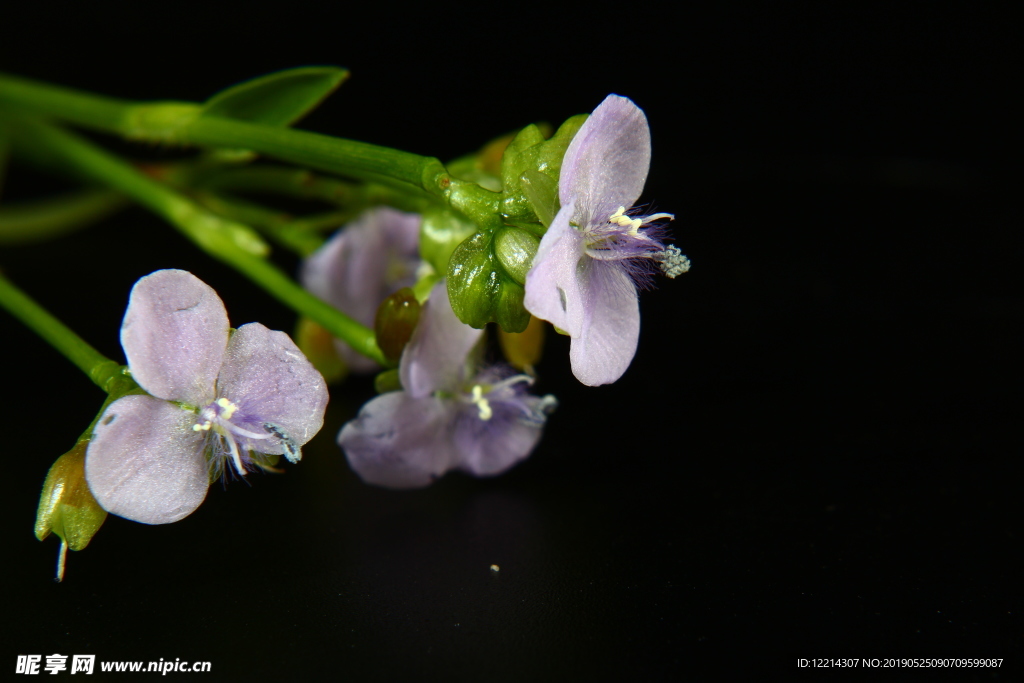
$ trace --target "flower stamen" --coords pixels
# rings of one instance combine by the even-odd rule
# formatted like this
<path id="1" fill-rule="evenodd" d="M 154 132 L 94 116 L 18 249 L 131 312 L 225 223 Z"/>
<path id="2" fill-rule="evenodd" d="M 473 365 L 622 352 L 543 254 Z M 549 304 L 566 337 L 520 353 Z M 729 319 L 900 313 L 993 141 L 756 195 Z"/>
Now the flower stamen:
<path id="1" fill-rule="evenodd" d="M 233 415 L 237 410 L 238 406 L 225 397 L 217 399 L 216 404 L 223 409 L 222 410 L 220 417 L 225 420 L 230 420 Z"/>
<path id="2" fill-rule="evenodd" d="M 484 421 L 490 420 L 493 415 L 493 411 L 488 400 L 483 395 L 483 386 L 478 384 L 472 387 L 471 403 L 477 405 L 480 419 Z"/>

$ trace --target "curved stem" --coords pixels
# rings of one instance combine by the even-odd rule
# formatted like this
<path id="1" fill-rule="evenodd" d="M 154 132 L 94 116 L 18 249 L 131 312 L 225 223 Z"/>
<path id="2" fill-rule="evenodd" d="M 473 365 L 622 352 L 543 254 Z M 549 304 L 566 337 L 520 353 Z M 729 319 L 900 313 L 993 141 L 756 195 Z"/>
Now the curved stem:
<path id="1" fill-rule="evenodd" d="M 169 221 L 198 246 L 212 256 L 232 266 L 288 306 L 319 323 L 358 352 L 386 365 L 372 330 L 362 325 L 305 290 L 264 258 L 268 248 L 255 232 L 244 224 L 224 219 L 208 211 L 113 155 L 74 134 L 51 125 L 36 121 L 18 121 L 17 128 L 19 145 L 24 144 L 39 148 L 80 174 L 104 183 L 124 193 Z"/>
<path id="2" fill-rule="evenodd" d="M 46 341 L 89 377 L 98 386 L 106 392 L 112 379 L 121 373 L 121 365 L 105 357 L 26 294 L 0 273 L 0 305 Z"/>

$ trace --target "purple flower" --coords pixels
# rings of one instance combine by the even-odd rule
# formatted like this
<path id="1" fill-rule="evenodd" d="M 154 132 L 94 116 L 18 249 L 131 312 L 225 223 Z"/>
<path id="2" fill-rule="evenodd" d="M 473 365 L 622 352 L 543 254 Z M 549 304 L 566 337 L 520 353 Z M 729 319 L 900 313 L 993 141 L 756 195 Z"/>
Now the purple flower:
<path id="1" fill-rule="evenodd" d="M 127 395 L 111 404 L 98 422 L 86 453 L 85 472 L 90 490 L 103 508 L 114 514 L 148 524 L 171 523 L 191 514 L 204 500 L 208 486 L 231 462 L 239 476 L 249 467 L 264 461 L 254 454 L 283 455 L 293 463 L 301 458 L 301 449 L 321 428 L 328 397 L 323 379 L 286 334 L 251 322 L 230 333 L 225 307 L 214 290 L 187 271 L 162 269 L 140 279 L 133 288 L 121 330 L 121 340 L 132 376 L 149 395 Z"/>
<path id="2" fill-rule="evenodd" d="M 524 305 L 534 316 L 549 321 L 572 338 L 570 356 L 573 374 L 584 384 L 595 386 L 616 381 L 625 371 L 636 352 L 639 330 L 637 283 L 646 284 L 652 271 L 659 267 L 671 278 L 689 268 L 689 262 L 673 247 L 666 248 L 659 240 L 661 229 L 653 222 L 674 217 L 666 212 L 634 217 L 632 207 L 642 192 L 650 162 L 650 133 L 645 115 L 630 99 L 610 94 L 595 110 L 574 137 L 564 155 L 558 187 L 561 207 L 543 238 L 526 279 Z"/>
<path id="3" fill-rule="evenodd" d="M 539 439 L 547 416 L 557 403 L 553 396 L 537 397 L 525 392 L 533 378 L 492 368 L 474 373 L 472 365 L 473 351 L 484 332 L 458 321 L 449 303 L 446 283 L 437 283 L 421 313 L 419 323 L 401 358 L 399 372 L 404 390 L 382 394 L 364 405 L 355 419 L 345 425 L 337 438 L 351 466 L 365 482 L 392 488 L 412 488 L 425 486 L 451 469 L 459 469 L 480 477 L 500 474 L 530 454 Z"/>
<path id="4" fill-rule="evenodd" d="M 306 289 L 362 324 L 373 328 L 377 308 L 384 299 L 399 289 L 414 285 L 421 262 L 419 254 L 419 231 L 422 217 L 385 207 L 379 207 L 366 212 L 337 234 L 303 263 L 300 279 Z M 376 362 L 355 352 L 343 341 L 334 339 L 335 347 L 351 371 L 359 373 L 373 372 L 379 367 Z"/>

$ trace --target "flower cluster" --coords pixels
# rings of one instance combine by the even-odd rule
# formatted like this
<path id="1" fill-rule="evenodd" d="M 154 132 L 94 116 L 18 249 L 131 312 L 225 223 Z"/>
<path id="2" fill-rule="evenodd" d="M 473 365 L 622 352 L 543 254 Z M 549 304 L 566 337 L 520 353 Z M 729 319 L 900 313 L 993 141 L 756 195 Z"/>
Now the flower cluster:
<path id="1" fill-rule="evenodd" d="M 166 523 L 185 517 L 203 501 L 210 480 L 232 469 L 239 475 L 279 454 L 297 462 L 303 445 L 321 428 L 327 396 L 322 378 L 286 335 L 253 323 L 230 332 L 223 304 L 212 289 L 187 272 L 166 269 L 141 279 L 133 290 L 121 334 L 130 372 L 148 395 L 126 395 L 110 405 L 97 424 L 86 454 L 85 472 L 90 488 L 103 509 L 145 523 Z M 658 268 L 671 278 L 687 270 L 690 262 L 675 247 L 663 243 L 663 225 L 670 213 L 642 214 L 633 209 L 646 181 L 650 158 L 650 134 L 645 116 L 630 100 L 612 94 L 584 122 L 564 153 L 558 185 L 559 207 L 525 277 L 525 308 L 572 338 L 570 357 L 574 374 L 586 385 L 613 383 L 624 373 L 635 353 L 639 331 L 638 290 Z M 366 482 L 393 488 L 422 487 L 454 468 L 480 477 L 501 473 L 527 456 L 537 443 L 556 399 L 530 395 L 533 377 L 480 363 L 483 332 L 457 320 L 444 281 L 434 285 L 398 367 L 401 390 L 387 392 L 368 402 L 337 436 L 351 466 Z M 419 216 L 379 207 L 364 214 L 304 263 L 301 278 L 306 287 L 361 323 L 372 325 L 379 303 L 395 290 L 412 285 L 421 266 L 418 250 Z M 336 341 L 338 349 L 353 370 L 372 371 L 376 366 Z"/>
<path id="2" fill-rule="evenodd" d="M 650 133 L 645 115 L 630 100 L 612 94 L 595 110 L 569 143 L 562 162 L 557 192 L 560 205 L 525 277 L 525 308 L 572 338 L 570 356 L 574 374 L 586 385 L 613 383 L 624 373 L 636 352 L 639 330 L 637 287 L 647 285 L 657 269 L 672 278 L 688 270 L 689 262 L 674 245 L 665 245 L 663 224 L 674 216 L 664 213 L 642 214 L 632 208 L 643 190 L 650 163 Z M 434 286 L 412 338 L 401 357 L 399 372 L 402 390 L 385 393 L 367 403 L 337 437 L 353 469 L 368 483 L 395 488 L 422 487 L 455 468 L 480 476 L 500 473 L 531 453 L 555 400 L 551 395 L 540 398 L 526 393 L 533 378 L 493 368 L 479 369 L 475 360 L 483 331 L 461 323 L 453 313 L 444 283 Z M 398 240 L 354 238 L 370 224 L 379 236 L 393 233 L 412 223 L 406 215 L 379 209 L 348 228 L 303 268 L 307 282 L 330 278 L 360 295 L 363 307 L 378 303 L 398 283 L 381 281 L 381 263 Z M 349 314 L 369 321 L 370 313 L 336 295 L 327 299 Z M 349 252 L 335 244 L 351 233 Z M 345 274 L 358 270 L 367 274 L 356 280 Z M 373 273 L 360 264 L 373 264 Z"/>
<path id="3" fill-rule="evenodd" d="M 203 502 L 210 482 L 230 467 L 239 475 L 268 461 L 264 456 L 285 456 L 291 463 L 301 459 L 301 449 L 321 428 L 328 397 L 324 381 L 287 335 L 252 322 L 231 332 L 225 307 L 214 290 L 187 271 L 161 270 L 140 279 L 132 290 L 121 331 L 121 340 L 133 378 L 147 394 L 127 395 L 113 402 L 99 419 L 86 453 L 85 476 L 92 494 L 107 512 L 148 524 L 172 523 L 192 513 Z"/>

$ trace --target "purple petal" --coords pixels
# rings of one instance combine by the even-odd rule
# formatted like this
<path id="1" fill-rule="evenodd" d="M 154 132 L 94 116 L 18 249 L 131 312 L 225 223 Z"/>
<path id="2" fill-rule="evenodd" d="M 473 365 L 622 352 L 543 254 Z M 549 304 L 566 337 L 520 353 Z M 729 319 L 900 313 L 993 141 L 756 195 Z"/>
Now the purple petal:
<path id="1" fill-rule="evenodd" d="M 568 223 L 574 210 L 571 202 L 560 210 L 542 239 L 525 283 L 524 307 L 537 318 L 549 321 L 555 326 L 575 337 L 581 334 L 584 316 L 584 299 L 579 284 L 578 274 L 580 260 L 584 255 L 584 236 Z"/>
<path id="2" fill-rule="evenodd" d="M 386 297 L 401 288 L 414 284 L 416 271 L 420 263 L 418 245 L 421 216 L 381 207 L 366 212 L 337 234 L 303 263 L 300 279 L 305 288 L 362 324 L 373 327 L 377 307 Z M 375 362 L 355 352 L 343 342 L 336 340 L 336 346 L 349 367 L 354 372 L 372 372 L 379 367 Z"/>
<path id="3" fill-rule="evenodd" d="M 564 156 L 559 181 L 559 195 L 563 207 L 575 198 L 577 210 L 575 216 L 582 229 L 594 222 L 603 222 L 620 207 L 629 209 L 641 195 L 649 168 L 651 151 L 649 127 L 645 115 L 630 99 L 610 94 L 593 112 L 570 143 Z"/>
<path id="4" fill-rule="evenodd" d="M 402 355 L 400 363 L 400 377 L 404 390 L 415 398 L 426 397 L 438 390 L 457 391 L 461 383 L 468 355 L 483 333 L 483 329 L 475 329 L 459 321 L 452 310 L 448 297 L 446 283 L 442 280 L 433 287 L 430 297 L 424 305 L 415 331 Z"/>
<path id="5" fill-rule="evenodd" d="M 304 445 L 321 429 L 328 396 L 325 383 L 320 374 L 304 356 L 287 334 L 270 330 L 257 322 L 242 326 L 231 336 L 218 381 L 218 394 L 238 406 L 230 422 L 261 434 L 265 423 L 272 423 L 299 446 Z M 260 440 L 243 438 L 239 441 L 245 448 L 268 454 L 282 454 L 284 450 L 279 439 Z"/>
<path id="6" fill-rule="evenodd" d="M 534 448 L 542 433 L 543 423 L 524 419 L 523 412 L 515 405 L 491 402 L 493 413 L 489 420 L 480 419 L 476 406 L 463 406 L 454 424 L 454 441 L 459 457 L 458 468 L 476 476 L 491 476 L 500 474 L 528 456 Z"/>
<path id="7" fill-rule="evenodd" d="M 639 310 L 635 285 L 623 266 L 618 262 L 588 259 L 587 267 L 579 275 L 585 298 L 585 318 L 581 334 L 572 338 L 570 357 L 573 373 L 584 384 L 595 386 L 614 382 L 626 371 L 636 351 L 639 332 Z"/>
<path id="8" fill-rule="evenodd" d="M 413 398 L 404 392 L 390 392 L 379 396 L 364 405 L 355 419 L 346 424 L 338 435 L 338 443 L 345 451 L 349 464 L 365 482 L 391 488 L 414 488 L 427 486 L 451 468 L 456 459 L 451 444 L 451 421 L 458 404 L 432 397 Z"/>
<path id="9" fill-rule="evenodd" d="M 200 406 L 213 398 L 214 384 L 224 356 L 228 333 L 228 319 L 223 303 L 213 289 L 190 273 L 180 270 L 161 270 L 141 278 L 133 287 L 121 330 L 121 340 L 132 375 L 142 388 L 155 397 Z"/>
<path id="10" fill-rule="evenodd" d="M 162 524 L 178 521 L 193 512 L 204 500 L 208 486 L 208 466 L 203 453 L 202 436 L 191 429 L 195 421 L 195 415 L 163 400 L 141 395 L 129 395 L 119 399 L 109 406 L 97 424 L 86 454 L 85 473 L 90 490 L 101 506 L 109 512 L 134 521 L 150 524 Z"/>

